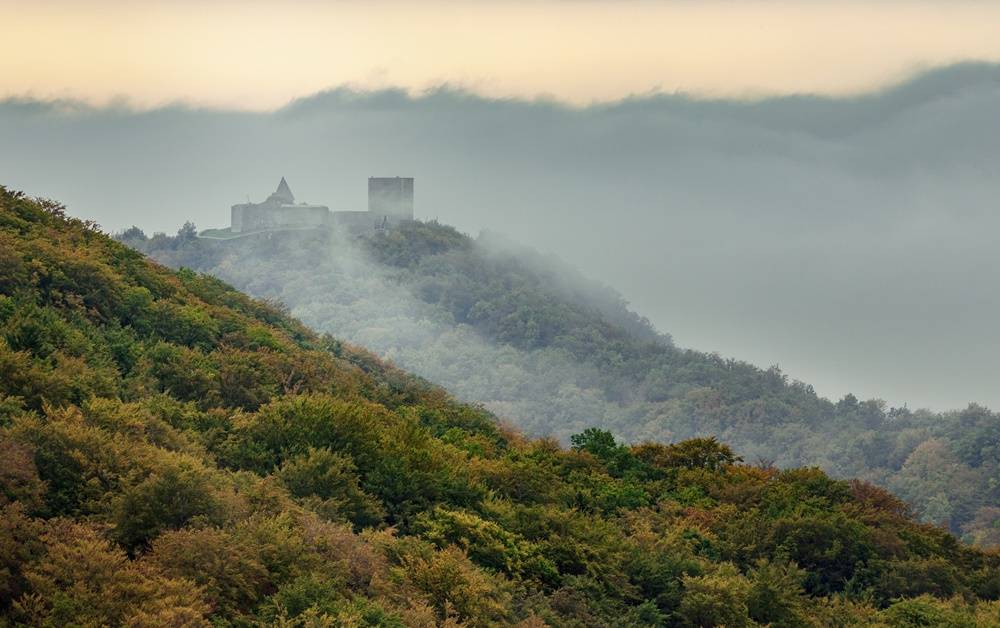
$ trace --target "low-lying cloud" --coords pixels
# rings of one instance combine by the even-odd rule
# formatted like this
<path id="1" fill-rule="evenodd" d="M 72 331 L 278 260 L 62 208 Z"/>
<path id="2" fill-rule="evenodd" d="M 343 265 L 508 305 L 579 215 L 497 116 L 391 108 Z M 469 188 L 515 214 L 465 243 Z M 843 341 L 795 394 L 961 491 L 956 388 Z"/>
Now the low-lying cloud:
<path id="1" fill-rule="evenodd" d="M 0 103 L 0 182 L 67 203 L 71 213 L 96 220 L 111 231 L 129 226 L 172 231 L 189 218 L 202 227 L 226 225 L 230 204 L 266 196 L 285 175 L 299 199 L 346 209 L 364 208 L 367 175 L 415 175 L 418 214 L 473 232 L 494 230 L 561 257 L 617 288 L 680 345 L 717 351 L 764 365 L 775 363 L 832 397 L 849 391 L 911 406 L 956 407 L 975 400 L 1000 407 L 996 380 L 1000 350 L 1000 293 L 993 287 L 1000 272 L 998 248 L 1000 181 L 1000 65 L 968 64 L 936 70 L 885 91 L 849 98 L 794 96 L 751 101 L 694 99 L 683 95 L 656 94 L 582 108 L 544 101 L 494 100 L 446 87 L 415 96 L 396 89 L 364 93 L 341 88 L 296 101 L 273 113 L 254 113 L 173 107 L 139 111 L 123 106 L 96 108 L 77 103 L 10 100 Z"/>

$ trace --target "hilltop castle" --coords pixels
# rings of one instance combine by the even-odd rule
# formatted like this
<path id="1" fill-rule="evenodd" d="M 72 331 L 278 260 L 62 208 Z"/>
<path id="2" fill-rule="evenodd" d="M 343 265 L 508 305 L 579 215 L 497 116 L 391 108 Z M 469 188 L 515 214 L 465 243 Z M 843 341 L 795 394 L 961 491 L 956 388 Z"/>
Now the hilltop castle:
<path id="1" fill-rule="evenodd" d="M 368 211 L 331 211 L 327 206 L 302 203 L 297 203 L 283 176 L 274 192 L 262 203 L 248 203 L 233 205 L 231 209 L 231 232 L 236 233 L 282 229 L 336 227 L 354 232 L 383 229 L 400 222 L 413 219 L 413 201 L 414 179 L 401 177 L 370 177 L 368 181 Z"/>

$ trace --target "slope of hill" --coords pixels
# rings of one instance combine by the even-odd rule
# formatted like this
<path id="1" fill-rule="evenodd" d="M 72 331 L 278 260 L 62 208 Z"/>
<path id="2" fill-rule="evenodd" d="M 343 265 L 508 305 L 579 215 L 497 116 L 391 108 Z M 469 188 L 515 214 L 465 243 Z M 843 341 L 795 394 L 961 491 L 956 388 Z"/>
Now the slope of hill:
<path id="1" fill-rule="evenodd" d="M 782 467 L 816 465 L 839 477 L 860 477 L 891 489 L 912 504 L 923 520 L 945 525 L 971 543 L 1000 545 L 1000 416 L 978 406 L 946 414 L 887 407 L 878 400 L 861 401 L 850 395 L 835 403 L 817 396 L 808 385 L 790 380 L 776 368 L 763 370 L 742 362 L 678 348 L 628 308 L 617 293 L 588 281 L 549 257 L 488 237 L 471 239 L 442 224 L 417 222 L 387 233 L 350 241 L 328 234 L 264 234 L 228 244 L 196 239 L 192 227 L 173 238 L 159 236 L 149 239 L 136 230 L 123 236 L 128 242 L 171 266 L 185 266 L 214 274 L 255 295 L 279 300 L 310 325 L 363 345 L 450 390 L 466 401 L 477 402 L 532 435 L 554 435 L 564 442 L 574 433 L 597 424 L 629 442 L 670 441 L 708 435 L 720 437 L 747 460 L 768 460 Z"/>
<path id="2" fill-rule="evenodd" d="M 816 469 L 780 470 L 740 464 L 727 447 L 709 439 L 664 445 L 622 446 L 600 429 L 582 432 L 566 450 L 549 440 L 527 440 L 497 426 L 489 415 L 330 337 L 318 337 L 271 305 L 249 299 L 219 281 L 187 271 L 171 272 L 63 213 L 59 206 L 0 190 L 0 625 L 388 625 L 731 625 L 994 625 L 999 619 L 1000 558 L 963 546 L 944 530 L 912 522 L 901 502 L 870 484 L 832 480 Z"/>

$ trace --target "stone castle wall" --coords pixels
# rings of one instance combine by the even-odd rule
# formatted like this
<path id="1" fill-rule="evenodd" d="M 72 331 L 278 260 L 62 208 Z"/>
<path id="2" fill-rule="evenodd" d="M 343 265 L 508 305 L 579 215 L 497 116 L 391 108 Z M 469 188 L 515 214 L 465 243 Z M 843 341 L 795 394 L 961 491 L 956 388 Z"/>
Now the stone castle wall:
<path id="1" fill-rule="evenodd" d="M 330 211 L 327 206 L 290 203 L 294 198 L 283 177 L 277 191 L 262 203 L 245 203 L 232 206 L 230 231 L 240 233 L 271 229 L 331 226 L 354 232 L 369 231 L 413 219 L 413 178 L 391 177 L 370 177 L 368 184 L 368 211 Z"/>

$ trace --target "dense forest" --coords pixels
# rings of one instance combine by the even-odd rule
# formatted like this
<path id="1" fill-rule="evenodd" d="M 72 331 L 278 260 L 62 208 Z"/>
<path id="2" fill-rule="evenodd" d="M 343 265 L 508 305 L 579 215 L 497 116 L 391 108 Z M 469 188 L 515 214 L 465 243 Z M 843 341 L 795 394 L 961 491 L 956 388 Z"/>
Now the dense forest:
<path id="1" fill-rule="evenodd" d="M 835 402 L 819 397 L 808 384 L 790 380 L 777 368 L 761 369 L 743 362 L 681 348 L 629 309 L 617 292 L 585 279 L 559 261 L 487 234 L 474 240 L 441 224 L 414 222 L 390 231 L 350 239 L 326 232 L 265 233 L 224 242 L 199 239 L 190 223 L 175 236 L 148 237 L 135 228 L 118 237 L 169 265 L 209 272 L 255 295 L 281 301 L 310 326 L 360 344 L 455 393 L 464 401 L 477 402 L 532 436 L 553 436 L 567 444 L 571 435 L 596 425 L 629 443 L 714 436 L 731 445 L 745 460 L 782 467 L 817 466 L 839 478 L 861 478 L 887 488 L 908 502 L 921 520 L 943 525 L 968 542 L 986 546 L 1000 546 L 1000 415 L 974 404 L 961 411 L 941 413 L 888 407 L 879 400 L 863 401 L 849 395 Z"/>
<path id="2" fill-rule="evenodd" d="M 867 482 L 832 479 L 816 468 L 785 469 L 742 462 L 729 447 L 709 437 L 668 444 L 623 445 L 608 431 L 590 428 L 573 435 L 568 448 L 551 439 L 531 440 L 501 426 L 486 410 L 457 402 L 442 390 L 333 337 L 316 335 L 273 305 L 243 295 L 217 279 L 187 270 L 173 272 L 99 232 L 95 225 L 66 217 L 62 206 L 0 189 L 0 625 L 253 626 L 613 625 L 716 626 L 989 626 L 1000 621 L 1000 556 L 966 546 L 942 528 L 914 522 L 903 502 Z"/>

